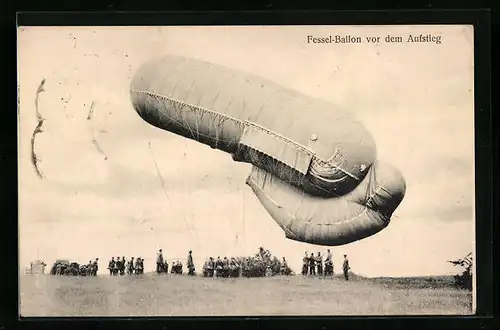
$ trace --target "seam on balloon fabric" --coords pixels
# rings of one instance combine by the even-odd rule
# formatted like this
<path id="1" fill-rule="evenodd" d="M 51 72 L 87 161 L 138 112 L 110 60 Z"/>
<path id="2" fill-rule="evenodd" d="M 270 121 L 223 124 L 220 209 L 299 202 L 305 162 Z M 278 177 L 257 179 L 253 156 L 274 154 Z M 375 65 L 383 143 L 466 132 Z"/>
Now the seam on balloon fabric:
<path id="1" fill-rule="evenodd" d="M 267 134 L 272 136 L 277 139 L 282 141 L 298 150 L 308 154 L 308 155 L 313 157 L 320 158 L 314 152 L 306 147 L 279 134 L 263 127 L 255 123 L 245 120 L 245 122 L 247 125 L 257 129 Z"/>
<path id="2" fill-rule="evenodd" d="M 271 135 L 282 140 L 284 142 L 288 144 L 301 151 L 306 152 L 312 155 L 312 162 L 317 164 L 320 166 L 332 166 L 347 175 L 359 181 L 361 180 L 351 173 L 337 166 L 330 163 L 333 157 L 337 155 L 337 149 L 335 154 L 327 160 L 320 157 L 315 153 L 307 148 L 276 133 L 264 128 L 258 124 L 245 120 L 245 121 L 205 108 L 191 104 L 157 93 L 141 90 L 132 90 L 130 91 L 139 94 L 145 94 L 153 97 L 160 98 L 168 100 L 173 103 L 181 104 L 181 105 L 190 107 L 190 108 L 195 110 L 207 112 L 212 114 L 216 116 L 231 120 L 245 126 L 251 125 L 258 128 Z M 311 174 L 322 181 L 322 178 L 311 172 Z"/>

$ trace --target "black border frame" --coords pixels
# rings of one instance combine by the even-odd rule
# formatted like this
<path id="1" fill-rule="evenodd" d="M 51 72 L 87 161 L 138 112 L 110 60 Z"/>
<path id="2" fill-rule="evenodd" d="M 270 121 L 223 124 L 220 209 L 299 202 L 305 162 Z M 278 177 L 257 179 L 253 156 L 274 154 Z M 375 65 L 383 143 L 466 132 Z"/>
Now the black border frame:
<path id="1" fill-rule="evenodd" d="M 26 26 L 101 26 L 178 25 L 340 25 L 353 24 L 467 24 L 474 25 L 475 143 L 476 209 L 477 316 L 439 316 L 349 317 L 242 317 L 220 318 L 214 317 L 192 318 L 176 317 L 120 318 L 26 318 L 18 321 L 18 304 L 13 305 L 10 317 L 4 324 L 8 326 L 16 324 L 21 328 L 59 328 L 98 326 L 137 327 L 156 328 L 189 327 L 255 326 L 318 327 L 324 329 L 330 325 L 349 327 L 392 329 L 397 328 L 428 328 L 433 325 L 441 327 L 448 326 L 459 329 L 478 328 L 489 328 L 493 326 L 493 315 L 497 308 L 494 298 L 498 292 L 498 283 L 494 283 L 493 263 L 494 259 L 493 242 L 493 207 L 499 203 L 493 203 L 493 167 L 495 144 L 492 134 L 490 52 L 490 10 L 424 10 L 368 11 L 224 11 L 133 12 L 21 12 L 16 24 Z M 7 227 L 15 238 L 13 242 L 5 240 L 1 243 L 9 243 L 2 251 L 17 250 L 17 207 L 7 202 L 9 220 Z M 18 302 L 18 273 L 3 273 L 8 276 L 1 282 L 7 288 L 2 290 Z M 5 151 L 12 152 L 12 161 L 7 164 L 9 170 L 17 165 L 17 130 L 8 128 L 2 131 L 12 133 L 13 142 Z M 17 193 L 17 171 L 15 175 L 5 177 L 5 184 L 11 185 Z M 17 254 L 13 254 L 13 260 L 8 264 L 18 264 Z M 17 115 L 12 115 L 12 121 L 17 120 Z M 0 330 L 6 327 L 0 324 Z"/>

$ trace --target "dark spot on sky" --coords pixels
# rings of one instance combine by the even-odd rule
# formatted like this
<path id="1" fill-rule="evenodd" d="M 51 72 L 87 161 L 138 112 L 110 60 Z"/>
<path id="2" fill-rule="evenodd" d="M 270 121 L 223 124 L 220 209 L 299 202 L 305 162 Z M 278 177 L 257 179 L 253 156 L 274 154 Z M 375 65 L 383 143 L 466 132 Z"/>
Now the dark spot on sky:
<path id="1" fill-rule="evenodd" d="M 125 54 L 125 57 L 128 57 L 128 54 Z"/>

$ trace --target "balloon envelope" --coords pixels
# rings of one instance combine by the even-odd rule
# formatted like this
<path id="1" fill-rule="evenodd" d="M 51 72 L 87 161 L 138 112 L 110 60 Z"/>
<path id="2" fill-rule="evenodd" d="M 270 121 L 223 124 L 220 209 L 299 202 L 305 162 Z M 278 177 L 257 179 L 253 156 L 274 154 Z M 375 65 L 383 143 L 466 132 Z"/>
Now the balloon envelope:
<path id="1" fill-rule="evenodd" d="M 406 189 L 405 179 L 397 169 L 376 161 L 376 149 L 372 136 L 351 113 L 344 112 L 327 103 L 253 75 L 203 61 L 175 56 L 166 56 L 146 63 L 135 74 L 130 89 L 132 104 L 139 115 L 150 124 L 231 154 L 235 160 L 251 163 L 253 167 L 247 182 L 265 209 L 284 231 L 286 238 L 321 245 L 342 245 L 371 236 L 387 226 L 393 213 L 403 199 Z"/>

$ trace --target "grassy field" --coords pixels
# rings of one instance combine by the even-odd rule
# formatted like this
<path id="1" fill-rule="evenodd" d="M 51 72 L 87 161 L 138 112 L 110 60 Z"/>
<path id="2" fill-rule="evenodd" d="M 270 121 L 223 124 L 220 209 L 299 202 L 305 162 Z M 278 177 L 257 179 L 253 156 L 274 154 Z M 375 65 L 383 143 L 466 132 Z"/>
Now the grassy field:
<path id="1" fill-rule="evenodd" d="M 340 278 L 329 279 L 307 278 L 300 276 L 287 277 L 247 278 L 228 279 L 146 274 L 140 277 L 133 276 L 115 277 L 104 276 L 92 277 L 72 277 L 41 275 L 23 275 L 20 279 L 21 305 L 20 310 L 21 316 L 186 316 L 295 315 L 430 315 L 471 314 L 472 293 L 452 288 L 450 277 L 422 278 L 375 278 L 371 279 L 353 276 L 352 281 L 346 282 Z"/>

